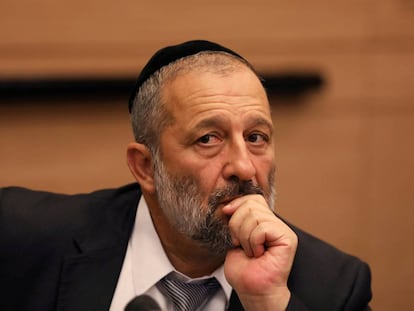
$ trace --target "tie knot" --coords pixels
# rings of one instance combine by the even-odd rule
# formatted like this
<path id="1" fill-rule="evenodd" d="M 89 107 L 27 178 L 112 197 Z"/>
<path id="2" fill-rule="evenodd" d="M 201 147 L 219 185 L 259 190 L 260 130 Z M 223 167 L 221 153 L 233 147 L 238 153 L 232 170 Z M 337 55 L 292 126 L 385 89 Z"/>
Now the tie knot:
<path id="1" fill-rule="evenodd" d="M 204 280 L 200 282 L 186 282 L 166 276 L 156 285 L 162 293 L 167 296 L 171 298 L 177 311 L 190 311 L 195 310 L 208 298 L 213 296 L 220 286 L 216 278 L 211 278 Z"/>

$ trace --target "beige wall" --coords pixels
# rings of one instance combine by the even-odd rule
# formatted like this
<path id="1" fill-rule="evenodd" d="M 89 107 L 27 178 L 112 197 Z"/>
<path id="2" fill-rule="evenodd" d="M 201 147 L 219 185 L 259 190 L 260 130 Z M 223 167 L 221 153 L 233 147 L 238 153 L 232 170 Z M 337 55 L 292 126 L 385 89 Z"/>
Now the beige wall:
<path id="1" fill-rule="evenodd" d="M 287 70 L 320 71 L 328 81 L 323 91 L 281 106 L 280 99 L 273 98 L 273 115 L 276 126 L 278 179 L 278 209 L 282 215 L 307 230 L 369 262 L 372 269 L 374 297 L 372 305 L 375 310 L 409 310 L 414 308 L 414 274 L 413 227 L 414 133 L 414 6 L 407 0 L 295 1 L 226 1 L 206 1 L 152 2 L 148 5 L 126 0 L 120 8 L 119 2 L 79 1 L 64 4 L 53 1 L 21 1 L 3 0 L 0 4 L 0 79 L 48 77 L 134 77 L 147 58 L 160 46 L 193 38 L 204 38 L 222 42 L 248 58 L 262 72 L 275 73 Z M 132 139 L 125 102 L 125 98 L 87 100 L 56 98 L 38 102 L 27 99 L 0 101 L 0 186 L 12 184 L 70 193 L 120 185 L 132 181 L 125 163 L 125 146 Z"/>

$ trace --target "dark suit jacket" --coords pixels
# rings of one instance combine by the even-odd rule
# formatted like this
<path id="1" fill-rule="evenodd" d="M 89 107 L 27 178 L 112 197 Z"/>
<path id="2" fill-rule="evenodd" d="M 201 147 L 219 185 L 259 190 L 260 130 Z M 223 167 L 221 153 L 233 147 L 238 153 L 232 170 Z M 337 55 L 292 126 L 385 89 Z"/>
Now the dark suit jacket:
<path id="1" fill-rule="evenodd" d="M 34 191 L 21 188 L 5 188 L 0 190 L 0 307 L 2 311 L 10 310 L 39 310 L 43 311 L 54 310 L 84 311 L 108 310 L 113 296 L 122 265 L 128 242 L 134 223 L 136 210 L 141 193 L 138 185 L 134 184 L 117 189 L 103 190 L 88 194 L 66 195 Z M 370 282 L 370 272 L 368 266 L 356 258 L 346 254 L 292 226 L 299 238 L 299 244 L 288 284 L 293 296 L 287 310 L 366 310 L 371 297 Z M 229 310 L 243 310 L 237 295 L 233 291 Z"/>

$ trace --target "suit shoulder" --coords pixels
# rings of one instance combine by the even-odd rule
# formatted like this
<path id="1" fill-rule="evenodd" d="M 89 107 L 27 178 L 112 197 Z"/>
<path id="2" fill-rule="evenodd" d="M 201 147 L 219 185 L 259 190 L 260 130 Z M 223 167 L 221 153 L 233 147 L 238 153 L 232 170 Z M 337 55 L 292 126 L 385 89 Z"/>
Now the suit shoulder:
<path id="1" fill-rule="evenodd" d="M 140 194 L 139 189 L 136 185 L 131 184 L 117 189 L 107 189 L 95 191 L 90 193 L 74 194 L 69 194 L 53 193 L 45 191 L 38 191 L 20 187 L 9 187 L 0 189 L 0 232 L 5 236 L 10 233 L 15 237 L 25 234 L 47 234 L 53 232 L 60 234 L 67 232 L 71 232 L 90 225 L 96 222 L 112 213 L 111 209 L 118 209 L 124 206 L 134 204 Z"/>
<path id="2" fill-rule="evenodd" d="M 335 270 L 340 267 L 345 266 L 354 266 L 365 265 L 365 263 L 355 256 L 347 253 L 328 243 L 315 236 L 292 225 L 289 225 L 297 235 L 298 239 L 297 259 L 300 263 L 304 258 L 308 266 L 310 264 L 321 265 L 325 265 L 325 268 L 331 268 Z"/>
<path id="3" fill-rule="evenodd" d="M 57 193 L 45 191 L 34 190 L 21 187 L 10 187 L 0 188 L 0 207 L 3 211 L 6 209 L 13 209 L 14 211 L 30 209 L 34 210 L 39 209 L 58 208 L 62 209 L 69 208 L 74 209 L 106 202 L 106 201 L 116 199 L 122 200 L 129 197 L 128 195 L 132 192 L 141 194 L 139 188 L 136 184 L 130 184 L 120 188 L 110 189 L 102 189 L 87 193 L 69 194 Z"/>
<path id="4" fill-rule="evenodd" d="M 348 254 L 312 235 L 294 226 L 290 225 L 298 237 L 298 246 L 294 262 L 289 280 L 289 285 L 294 292 L 294 294 L 307 304 L 315 307 L 319 310 L 363 310 L 367 305 L 371 298 L 371 276 L 369 266 L 364 262 L 355 256 Z"/>

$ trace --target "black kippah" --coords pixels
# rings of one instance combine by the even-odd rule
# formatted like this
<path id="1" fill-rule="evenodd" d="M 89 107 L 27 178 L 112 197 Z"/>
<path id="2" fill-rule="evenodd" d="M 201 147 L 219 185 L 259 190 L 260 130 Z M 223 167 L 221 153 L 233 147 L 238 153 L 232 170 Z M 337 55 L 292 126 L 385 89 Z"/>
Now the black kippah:
<path id="1" fill-rule="evenodd" d="M 179 59 L 205 51 L 221 51 L 226 52 L 244 60 L 240 55 L 225 47 L 213 42 L 202 40 L 195 40 L 189 41 L 176 45 L 170 46 L 161 49 L 154 54 L 142 70 L 138 78 L 132 94 L 129 100 L 129 112 L 131 112 L 136 95 L 139 89 L 146 80 L 157 71 L 163 67 Z"/>

